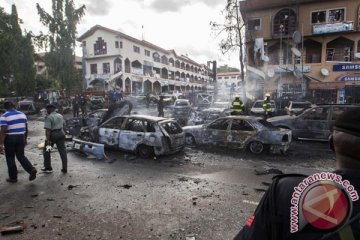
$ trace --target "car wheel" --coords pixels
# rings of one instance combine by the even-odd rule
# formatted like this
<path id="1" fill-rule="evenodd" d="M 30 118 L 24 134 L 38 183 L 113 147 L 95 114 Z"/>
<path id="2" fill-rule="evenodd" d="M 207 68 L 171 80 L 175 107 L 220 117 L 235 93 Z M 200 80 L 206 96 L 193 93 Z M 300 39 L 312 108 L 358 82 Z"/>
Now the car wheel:
<path id="1" fill-rule="evenodd" d="M 250 152 L 256 154 L 260 154 L 264 151 L 265 147 L 264 146 L 261 142 L 257 141 L 254 141 L 250 143 L 248 149 L 249 147 Z"/>
<path id="2" fill-rule="evenodd" d="M 187 145 L 192 146 L 196 145 L 195 138 L 190 134 L 186 134 L 185 139 L 186 146 Z"/>
<path id="3" fill-rule="evenodd" d="M 152 147 L 144 145 L 139 145 L 137 149 L 137 151 L 138 155 L 142 158 L 149 158 L 153 156 L 154 156 L 154 149 Z"/>

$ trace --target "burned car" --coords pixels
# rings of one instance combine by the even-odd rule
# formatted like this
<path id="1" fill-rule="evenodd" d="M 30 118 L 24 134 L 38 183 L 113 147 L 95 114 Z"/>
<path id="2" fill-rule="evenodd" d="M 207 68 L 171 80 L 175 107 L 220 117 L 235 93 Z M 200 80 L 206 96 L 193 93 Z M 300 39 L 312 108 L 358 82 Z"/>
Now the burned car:
<path id="1" fill-rule="evenodd" d="M 189 120 L 189 123 L 192 125 L 196 125 L 209 123 L 221 117 L 229 116 L 230 114 L 229 110 L 228 109 L 220 108 L 207 108 L 207 109 L 196 111 L 194 112 Z"/>
<path id="2" fill-rule="evenodd" d="M 281 129 L 272 125 L 261 118 L 249 116 L 229 116 L 220 118 L 208 124 L 193 126 L 188 126 L 183 128 L 185 135 L 185 141 L 187 145 L 192 145 L 197 144 L 208 145 L 238 149 L 246 149 L 255 154 L 259 154 L 265 151 L 266 149 L 273 153 L 285 153 L 290 146 L 292 135 L 291 131 L 286 129 Z"/>
<path id="3" fill-rule="evenodd" d="M 119 116 L 126 115 L 131 113 L 132 105 L 129 101 L 121 101 L 110 106 L 109 109 L 99 109 L 92 112 L 85 116 L 78 117 L 76 118 L 72 118 L 65 120 L 65 124 L 64 129 L 68 139 L 70 139 L 74 136 L 79 136 L 81 128 L 85 127 L 92 128 L 96 127 L 107 120 L 115 116 Z"/>
<path id="4" fill-rule="evenodd" d="M 105 98 L 102 96 L 93 96 L 90 98 L 90 102 L 89 106 L 90 110 L 95 110 L 104 108 L 105 104 Z"/>
<path id="5" fill-rule="evenodd" d="M 22 100 L 24 101 L 19 101 L 17 105 L 17 110 L 21 111 L 22 112 L 27 115 L 29 115 L 37 113 L 40 110 L 36 108 L 36 107 L 33 100 Z"/>
<path id="6" fill-rule="evenodd" d="M 180 125 L 185 126 L 190 116 L 192 109 L 189 100 L 185 99 L 177 99 L 174 103 L 172 110 L 172 117 L 176 119 Z"/>
<path id="7" fill-rule="evenodd" d="M 182 129 L 175 120 L 159 117 L 140 115 L 128 115 L 111 118 L 99 126 L 91 129 L 89 128 L 82 129 L 81 138 L 96 143 L 104 144 L 106 147 L 126 151 L 137 153 L 139 156 L 144 158 L 174 153 L 183 149 L 185 142 L 184 133 Z M 78 142 L 75 138 L 74 143 Z"/>
<path id="8" fill-rule="evenodd" d="M 267 121 L 273 124 L 273 125 L 292 130 L 293 137 L 297 139 L 307 140 L 311 140 L 328 141 L 332 131 L 334 123 L 336 119 L 341 113 L 350 108 L 359 107 L 355 105 L 347 105 L 336 104 L 332 105 L 320 105 L 306 110 L 301 114 L 297 116 L 293 115 L 287 115 L 268 118 Z"/>

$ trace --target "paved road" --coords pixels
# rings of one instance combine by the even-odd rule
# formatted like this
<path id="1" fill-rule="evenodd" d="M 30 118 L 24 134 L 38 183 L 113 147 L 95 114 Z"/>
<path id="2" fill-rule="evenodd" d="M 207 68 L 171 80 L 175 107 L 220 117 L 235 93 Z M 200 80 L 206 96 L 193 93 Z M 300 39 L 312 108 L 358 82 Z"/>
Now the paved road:
<path id="1" fill-rule="evenodd" d="M 307 174 L 322 170 L 331 170 L 335 167 L 334 156 L 325 143 L 309 142 L 294 142 L 287 156 L 273 155 L 255 156 L 246 152 L 211 148 L 187 148 L 181 153 L 156 159 L 141 159 L 131 154 L 107 151 L 108 159 L 104 161 L 88 158 L 74 152 L 69 152 L 69 174 L 61 174 L 60 158 L 56 152 L 52 153 L 54 173 L 50 174 L 38 174 L 36 181 L 28 182 L 28 174 L 19 167 L 19 182 L 15 184 L 6 183 L 7 169 L 4 157 L 0 155 L 0 225 L 22 220 L 28 225 L 23 234 L 4 236 L 3 239 L 195 239 L 232 239 L 253 211 L 267 187 L 264 183 L 270 182 L 273 175 L 256 175 L 254 171 L 275 168 L 287 173 L 292 172 L 301 172 Z M 30 121 L 29 144 L 26 149 L 28 156 L 39 170 L 42 166 L 42 156 L 36 145 L 44 140 L 41 121 Z"/>

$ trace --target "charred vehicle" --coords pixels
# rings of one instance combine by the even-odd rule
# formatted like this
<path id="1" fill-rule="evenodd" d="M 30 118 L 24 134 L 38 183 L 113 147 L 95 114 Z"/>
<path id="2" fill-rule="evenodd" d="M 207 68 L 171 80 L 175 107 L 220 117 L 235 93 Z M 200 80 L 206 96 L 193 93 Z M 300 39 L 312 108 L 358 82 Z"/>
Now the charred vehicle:
<path id="1" fill-rule="evenodd" d="M 269 118 L 266 120 L 274 125 L 292 130 L 293 136 L 294 138 L 306 140 L 313 140 L 328 141 L 332 131 L 334 123 L 336 119 L 341 113 L 350 108 L 356 107 L 360 107 L 360 106 L 350 105 L 344 105 L 337 104 L 333 105 L 319 105 L 315 107 L 309 109 L 297 116 L 293 115 L 293 116 L 286 115 Z"/>
<path id="2" fill-rule="evenodd" d="M 221 117 L 229 116 L 230 114 L 229 109 L 219 108 L 209 108 L 204 110 L 196 111 L 194 112 L 189 120 L 189 123 L 191 123 L 191 125 L 196 125 L 209 123 Z"/>
<path id="3" fill-rule="evenodd" d="M 264 100 L 256 100 L 250 111 L 251 115 L 257 116 L 264 115 L 264 113 L 263 104 Z M 275 114 L 277 113 L 277 109 L 274 100 L 270 100 L 270 102 L 272 109 L 271 113 Z"/>
<path id="4" fill-rule="evenodd" d="M 186 125 L 189 118 L 192 110 L 189 100 L 185 99 L 177 99 L 174 103 L 172 111 L 172 117 L 176 119 L 180 125 L 184 126 L 185 125 Z"/>
<path id="5" fill-rule="evenodd" d="M 208 124 L 184 127 L 185 137 L 186 144 L 191 145 L 199 144 L 208 145 L 238 149 L 243 149 L 247 148 L 251 152 L 255 154 L 259 154 L 267 150 L 273 153 L 285 153 L 290 146 L 292 134 L 290 130 L 278 128 L 258 117 L 246 116 L 229 116 L 220 118 Z"/>
<path id="6" fill-rule="evenodd" d="M 90 98 L 90 102 L 89 106 L 90 110 L 95 110 L 104 108 L 105 102 L 105 100 L 103 96 L 93 96 Z"/>
<path id="7" fill-rule="evenodd" d="M 21 111 L 22 112 L 27 115 L 38 113 L 39 109 L 37 109 L 33 100 L 22 100 L 24 101 L 19 101 L 17 105 L 17 110 Z"/>
<path id="8" fill-rule="evenodd" d="M 300 102 L 290 101 L 288 106 L 285 107 L 286 114 L 289 115 L 298 115 L 305 111 L 305 110 L 315 106 L 311 102 L 305 101 L 307 102 Z"/>
<path id="9" fill-rule="evenodd" d="M 99 125 L 112 117 L 126 115 L 131 113 L 132 105 L 129 101 L 122 101 L 111 105 L 109 109 L 99 109 L 92 112 L 85 116 L 78 117 L 76 118 L 72 118 L 65 120 L 65 124 L 64 129 L 68 139 L 70 139 L 74 136 L 79 136 L 81 128 L 85 127 L 92 128 L 99 126 Z"/>
<path id="10" fill-rule="evenodd" d="M 100 126 L 92 128 L 83 128 L 82 131 L 81 138 L 84 140 L 105 145 L 105 147 L 137 153 L 141 157 L 146 158 L 156 155 L 156 156 L 174 153 L 183 149 L 185 142 L 184 133 L 182 129 L 175 120 L 165 118 L 141 115 L 126 115 L 128 116 L 114 117 L 101 124 Z M 75 138 L 74 143 L 78 142 Z"/>
<path id="11" fill-rule="evenodd" d="M 209 93 L 198 93 L 196 96 L 195 105 L 199 110 L 202 109 L 208 108 L 212 105 L 213 101 L 214 95 Z"/>

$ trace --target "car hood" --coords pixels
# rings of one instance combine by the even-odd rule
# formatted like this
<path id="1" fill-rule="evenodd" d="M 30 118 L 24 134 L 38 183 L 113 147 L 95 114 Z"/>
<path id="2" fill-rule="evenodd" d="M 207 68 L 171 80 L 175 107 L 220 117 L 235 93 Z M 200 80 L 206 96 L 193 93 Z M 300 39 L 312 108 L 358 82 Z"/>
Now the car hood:
<path id="1" fill-rule="evenodd" d="M 110 106 L 108 110 L 104 116 L 100 124 L 106 121 L 111 118 L 119 116 L 128 115 L 130 115 L 133 105 L 132 104 L 130 101 L 120 101 Z"/>
<path id="2" fill-rule="evenodd" d="M 273 117 L 267 119 L 268 122 L 275 122 L 279 121 L 292 120 L 296 118 L 296 116 L 284 115 L 283 116 L 279 116 Z"/>

